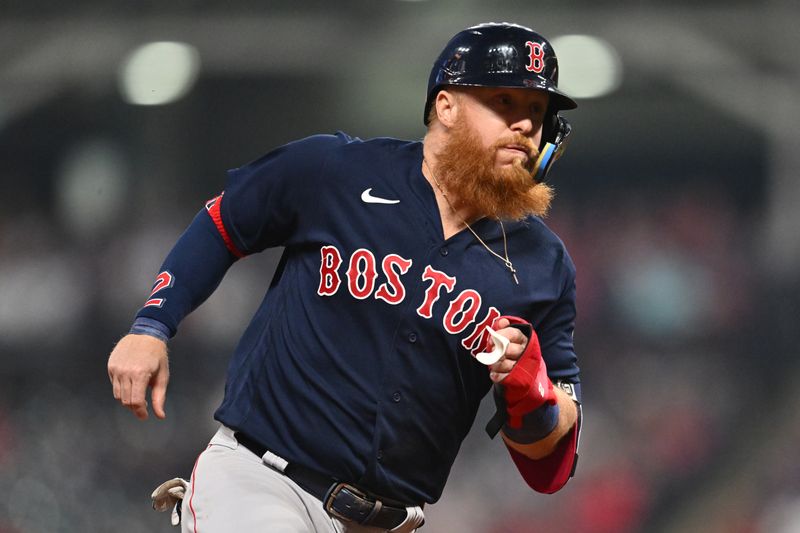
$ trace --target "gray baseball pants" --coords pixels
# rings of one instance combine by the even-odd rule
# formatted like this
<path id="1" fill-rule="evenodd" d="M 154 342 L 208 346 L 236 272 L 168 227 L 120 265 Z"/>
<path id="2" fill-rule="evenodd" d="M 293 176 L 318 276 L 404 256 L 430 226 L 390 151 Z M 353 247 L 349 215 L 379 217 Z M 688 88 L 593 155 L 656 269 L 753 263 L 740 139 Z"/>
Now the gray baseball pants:
<path id="1" fill-rule="evenodd" d="M 222 426 L 211 440 L 207 448 L 198 456 L 182 505 L 181 533 L 247 533 L 254 532 L 277 533 L 384 533 L 380 528 L 362 526 L 330 517 L 325 511 L 321 501 L 307 492 L 286 476 L 263 463 L 262 459 L 237 442 L 231 429 Z"/>

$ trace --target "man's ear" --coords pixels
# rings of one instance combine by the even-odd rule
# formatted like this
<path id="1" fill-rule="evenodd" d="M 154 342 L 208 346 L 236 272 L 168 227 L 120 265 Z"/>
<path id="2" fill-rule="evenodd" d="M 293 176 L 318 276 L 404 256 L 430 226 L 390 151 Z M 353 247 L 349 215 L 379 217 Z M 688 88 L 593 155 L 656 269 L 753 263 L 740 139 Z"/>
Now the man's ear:
<path id="1" fill-rule="evenodd" d="M 458 114 L 461 109 L 461 98 L 459 94 L 453 91 L 441 90 L 437 93 L 434 104 L 437 113 L 437 117 L 443 126 L 450 128 L 456 123 Z"/>

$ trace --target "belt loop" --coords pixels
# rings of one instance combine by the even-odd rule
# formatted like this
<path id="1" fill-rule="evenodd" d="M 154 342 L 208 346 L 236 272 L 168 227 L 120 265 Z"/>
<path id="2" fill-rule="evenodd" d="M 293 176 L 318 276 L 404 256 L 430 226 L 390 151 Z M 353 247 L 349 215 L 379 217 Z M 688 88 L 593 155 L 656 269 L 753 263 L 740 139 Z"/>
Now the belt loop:
<path id="1" fill-rule="evenodd" d="M 390 533 L 395 533 L 413 531 L 423 526 L 425 522 L 425 518 L 423 510 L 421 506 L 415 506 L 413 507 L 406 507 L 407 516 L 405 520 L 387 532 Z"/>
<path id="2" fill-rule="evenodd" d="M 264 453 L 262 457 L 262 461 L 269 466 L 277 470 L 282 473 L 285 473 L 285 471 L 288 466 L 288 461 L 268 450 Z"/>
<path id="3" fill-rule="evenodd" d="M 376 499 L 373 507 L 369 514 L 367 515 L 362 523 L 364 525 L 370 525 L 372 520 L 380 511 L 383 506 L 381 499 Z"/>

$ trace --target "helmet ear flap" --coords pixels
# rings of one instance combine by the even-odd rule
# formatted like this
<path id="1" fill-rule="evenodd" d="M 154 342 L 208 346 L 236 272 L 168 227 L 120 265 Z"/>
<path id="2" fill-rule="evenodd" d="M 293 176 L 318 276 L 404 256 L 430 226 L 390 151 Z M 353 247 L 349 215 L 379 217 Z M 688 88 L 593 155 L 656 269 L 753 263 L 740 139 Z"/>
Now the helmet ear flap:
<path id="1" fill-rule="evenodd" d="M 534 181 L 539 182 L 545 182 L 552 165 L 562 156 L 566 149 L 572 129 L 568 121 L 564 118 L 558 115 L 557 111 L 551 109 L 547 114 L 543 123 L 542 137 L 539 149 L 539 155 L 532 171 Z"/>
<path id="2" fill-rule="evenodd" d="M 559 121 L 558 110 L 553 108 L 552 103 L 546 111 L 542 126 L 542 132 L 539 149 L 542 150 L 547 142 L 553 143 L 555 140 L 559 126 Z"/>

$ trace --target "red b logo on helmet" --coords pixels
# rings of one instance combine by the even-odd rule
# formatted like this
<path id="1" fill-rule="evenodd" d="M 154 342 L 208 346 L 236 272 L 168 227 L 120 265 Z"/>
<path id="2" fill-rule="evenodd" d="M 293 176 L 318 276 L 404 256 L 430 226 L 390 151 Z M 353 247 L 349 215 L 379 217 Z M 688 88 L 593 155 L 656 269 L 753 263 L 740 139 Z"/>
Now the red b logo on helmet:
<path id="1" fill-rule="evenodd" d="M 537 42 L 527 41 L 525 46 L 530 49 L 529 60 L 528 64 L 526 66 L 527 71 L 539 74 L 544 70 L 544 50 L 542 44 Z"/>

